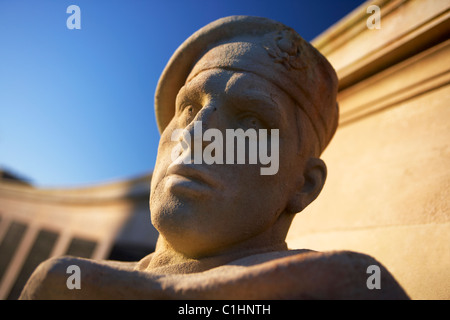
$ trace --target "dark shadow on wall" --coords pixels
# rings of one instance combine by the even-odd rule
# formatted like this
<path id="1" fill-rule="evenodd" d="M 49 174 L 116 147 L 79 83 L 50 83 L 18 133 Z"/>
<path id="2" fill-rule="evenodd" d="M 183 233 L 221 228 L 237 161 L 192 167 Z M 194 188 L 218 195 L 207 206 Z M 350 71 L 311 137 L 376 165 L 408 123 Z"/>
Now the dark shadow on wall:
<path id="1" fill-rule="evenodd" d="M 130 261 L 138 261 L 155 250 L 158 233 L 151 223 L 149 204 L 149 192 L 143 194 L 135 195 L 131 195 L 133 206 L 132 212 L 127 220 L 117 234 L 116 239 L 108 257 L 109 260 Z"/>

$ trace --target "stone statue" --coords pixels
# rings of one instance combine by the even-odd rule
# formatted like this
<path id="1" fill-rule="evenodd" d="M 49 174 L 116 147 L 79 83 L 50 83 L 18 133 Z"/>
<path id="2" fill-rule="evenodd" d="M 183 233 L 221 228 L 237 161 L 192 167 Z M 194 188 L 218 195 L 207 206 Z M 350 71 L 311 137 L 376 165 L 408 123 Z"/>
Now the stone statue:
<path id="1" fill-rule="evenodd" d="M 155 251 L 136 263 L 93 260 L 69 257 L 51 259 L 41 264 L 30 278 L 21 295 L 22 299 L 320 299 L 408 299 L 407 295 L 388 271 L 377 261 L 369 256 L 352 252 L 317 252 L 309 250 L 288 250 L 285 240 L 292 219 L 318 196 L 325 182 L 326 166 L 319 157 L 334 135 L 338 123 L 337 78 L 334 70 L 325 58 L 293 30 L 280 23 L 264 18 L 244 16 L 233 16 L 217 20 L 196 32 L 181 45 L 168 63 L 158 83 L 155 100 L 156 116 L 161 135 L 157 159 L 151 182 L 150 207 L 152 222 L 160 234 Z M 220 152 L 226 148 L 218 139 L 218 134 L 230 129 L 248 131 L 273 132 L 272 139 L 265 144 L 269 152 L 277 153 L 279 163 L 271 173 L 263 175 L 259 164 L 225 161 Z M 77 265 L 81 271 L 81 290 L 69 290 L 66 285 L 68 265 Z M 381 289 L 369 289 L 367 268 L 372 265 L 380 267 Z M 214 142 L 217 149 L 206 154 L 217 160 L 198 162 L 192 155 L 207 149 Z M 198 142 L 194 135 L 208 131 L 212 134 Z M 244 160 L 252 158 L 250 152 Z"/>

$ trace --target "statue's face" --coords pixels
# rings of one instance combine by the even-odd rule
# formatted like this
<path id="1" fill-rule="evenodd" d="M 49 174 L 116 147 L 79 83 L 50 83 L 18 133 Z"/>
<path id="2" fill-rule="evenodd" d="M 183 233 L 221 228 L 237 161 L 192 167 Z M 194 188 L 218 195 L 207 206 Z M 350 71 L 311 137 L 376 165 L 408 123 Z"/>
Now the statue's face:
<path id="1" fill-rule="evenodd" d="M 222 69 L 211 69 L 201 72 L 189 81 L 179 92 L 177 98 L 175 115 L 162 134 L 160 141 L 157 160 L 152 178 L 150 204 L 152 222 L 167 242 L 176 250 L 191 256 L 199 256 L 217 253 L 270 230 L 285 210 L 288 203 L 300 178 L 304 160 L 304 156 L 298 153 L 300 140 L 293 103 L 287 95 L 273 84 L 254 74 L 242 72 L 234 72 Z M 249 164 L 247 156 L 245 164 L 207 163 L 203 160 L 200 164 L 180 162 L 180 157 L 175 165 L 173 158 L 181 154 L 173 151 L 180 146 L 180 140 L 172 141 L 174 130 L 183 129 L 194 137 L 194 123 L 201 120 L 204 132 L 209 129 L 218 129 L 226 138 L 226 129 L 264 129 L 279 129 L 279 136 L 277 140 L 279 168 L 275 174 L 261 175 L 261 168 L 269 165 Z M 184 141 L 184 159 L 187 153 L 193 154 L 196 146 L 205 149 L 210 142 L 204 141 L 198 145 L 191 143 L 191 149 L 186 149 L 186 141 Z M 268 150 L 276 150 L 271 139 L 267 139 Z M 223 158 L 226 158 L 226 141 L 224 141 Z"/>

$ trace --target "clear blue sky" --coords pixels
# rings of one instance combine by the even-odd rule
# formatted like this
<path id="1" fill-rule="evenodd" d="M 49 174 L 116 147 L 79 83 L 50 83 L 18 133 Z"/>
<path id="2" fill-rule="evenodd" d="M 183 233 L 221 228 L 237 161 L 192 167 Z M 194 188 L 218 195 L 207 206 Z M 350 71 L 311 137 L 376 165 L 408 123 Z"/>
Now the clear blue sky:
<path id="1" fill-rule="evenodd" d="M 154 115 L 153 98 L 158 79 L 166 63 L 176 48 L 197 29 L 221 17 L 237 14 L 263 16 L 277 20 L 295 29 L 307 40 L 311 40 L 365 1 L 345 0 L 252 1 L 240 0 L 217 1 L 195 0 L 190 1 L 98 0 L 0 0 L 0 166 L 28 178 L 37 187 L 75 187 L 133 177 L 150 172 L 155 164 L 159 136 Z M 73 3 L 81 8 L 81 30 L 70 30 L 66 27 L 67 7 Z"/>

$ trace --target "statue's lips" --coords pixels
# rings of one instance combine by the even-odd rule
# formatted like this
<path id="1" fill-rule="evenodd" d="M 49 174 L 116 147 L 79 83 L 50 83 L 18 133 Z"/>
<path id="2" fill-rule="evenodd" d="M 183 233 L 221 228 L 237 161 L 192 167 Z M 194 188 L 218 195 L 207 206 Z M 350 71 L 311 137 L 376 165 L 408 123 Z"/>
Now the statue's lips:
<path id="1" fill-rule="evenodd" d="M 205 186 L 209 188 L 219 188 L 219 181 L 210 173 L 202 167 L 198 165 L 192 164 L 187 165 L 185 164 L 177 164 L 169 166 L 166 176 L 173 178 L 181 178 L 177 180 L 179 183 L 184 181 L 187 182 L 193 182 Z"/>

